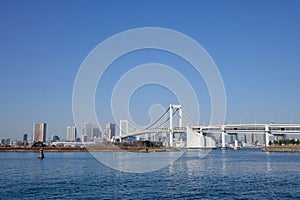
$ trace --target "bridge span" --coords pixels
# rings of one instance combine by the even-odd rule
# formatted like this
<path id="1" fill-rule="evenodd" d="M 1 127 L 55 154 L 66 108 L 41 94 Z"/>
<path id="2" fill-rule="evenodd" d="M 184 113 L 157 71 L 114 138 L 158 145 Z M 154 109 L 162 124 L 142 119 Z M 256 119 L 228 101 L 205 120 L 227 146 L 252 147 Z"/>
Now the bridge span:
<path id="1" fill-rule="evenodd" d="M 237 139 L 239 134 L 263 134 L 265 143 L 264 146 L 269 146 L 269 141 L 270 136 L 291 135 L 300 134 L 300 124 L 273 124 L 275 123 L 267 124 L 234 124 L 212 125 L 188 125 L 183 118 L 182 114 L 183 108 L 181 105 L 170 105 L 170 106 L 161 117 L 152 124 L 144 129 L 140 130 L 136 129 L 130 132 L 128 131 L 128 123 L 129 122 L 125 123 L 127 126 L 124 130 L 122 127 L 122 123 L 127 120 L 120 120 L 120 134 L 112 139 L 121 141 L 125 138 L 147 134 L 157 134 L 164 133 L 168 137 L 167 142 L 167 146 L 174 147 L 174 134 L 180 134 L 180 147 L 185 148 L 196 148 L 215 147 L 217 142 L 217 141 L 221 140 L 221 146 L 224 150 L 226 147 L 225 135 L 235 135 L 235 147 L 239 146 Z M 173 121 L 173 117 L 177 115 L 174 114 L 177 114 L 179 123 L 179 127 L 174 127 Z M 169 111 L 169 116 L 163 123 L 159 123 L 163 118 Z M 169 127 L 162 127 L 163 124 L 167 123 L 169 121 Z M 186 141 L 182 140 L 186 139 Z M 185 145 L 181 144 L 185 143 Z"/>

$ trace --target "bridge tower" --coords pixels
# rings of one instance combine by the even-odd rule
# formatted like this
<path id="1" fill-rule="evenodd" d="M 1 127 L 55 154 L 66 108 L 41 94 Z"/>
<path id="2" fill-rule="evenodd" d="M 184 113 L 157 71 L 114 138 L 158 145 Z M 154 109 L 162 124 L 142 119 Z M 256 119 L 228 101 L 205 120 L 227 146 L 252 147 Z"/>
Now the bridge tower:
<path id="1" fill-rule="evenodd" d="M 173 116 L 174 112 L 173 114 L 173 109 L 178 109 L 179 111 L 179 127 L 182 127 L 182 105 L 178 105 L 170 104 L 169 115 L 170 113 L 170 123 L 169 130 L 170 128 L 169 139 L 169 143 L 170 147 L 173 147 Z"/>
<path id="2" fill-rule="evenodd" d="M 128 135 L 128 120 L 120 120 L 120 127 L 119 125 L 120 129 L 120 135 L 119 133 L 120 139 L 120 143 L 122 140 L 122 134 L 125 133 L 125 135 Z M 123 125 L 125 125 L 125 130 L 123 129 Z"/>
<path id="3" fill-rule="evenodd" d="M 269 146 L 269 137 L 270 129 L 269 125 L 265 125 L 265 146 Z"/>
<path id="4" fill-rule="evenodd" d="M 225 132 L 225 127 L 224 124 L 221 128 L 222 143 L 221 149 L 224 150 L 226 150 L 226 145 L 225 136 L 226 130 Z"/>

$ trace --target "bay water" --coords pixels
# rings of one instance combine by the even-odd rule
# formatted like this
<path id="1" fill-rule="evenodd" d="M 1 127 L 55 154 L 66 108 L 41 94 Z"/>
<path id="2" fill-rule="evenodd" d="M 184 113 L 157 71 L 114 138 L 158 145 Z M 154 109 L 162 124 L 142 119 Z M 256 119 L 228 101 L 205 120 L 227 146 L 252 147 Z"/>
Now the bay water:
<path id="1" fill-rule="evenodd" d="M 262 152 L 258 149 L 243 149 L 236 151 L 230 149 L 223 151 L 218 149 L 212 151 L 203 157 L 201 150 L 186 152 L 176 161 L 161 169 L 146 173 L 131 173 L 119 171 L 106 166 L 93 157 L 89 152 L 45 152 L 45 160 L 37 159 L 37 152 L 0 152 L 0 199 L 300 199 L 300 153 L 272 153 Z"/>

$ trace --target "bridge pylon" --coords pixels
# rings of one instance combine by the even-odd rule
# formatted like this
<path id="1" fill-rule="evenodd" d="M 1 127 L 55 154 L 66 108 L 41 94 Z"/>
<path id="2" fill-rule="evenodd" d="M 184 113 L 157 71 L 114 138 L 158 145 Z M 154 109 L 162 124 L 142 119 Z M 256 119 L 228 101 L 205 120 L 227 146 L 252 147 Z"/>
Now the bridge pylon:
<path id="1" fill-rule="evenodd" d="M 120 129 L 119 127 L 120 131 L 119 135 L 120 137 L 120 143 L 122 139 L 122 135 L 125 131 L 125 135 L 128 135 L 128 120 L 120 120 L 120 127 L 119 125 Z M 125 123 L 125 129 L 124 131 L 123 126 Z"/>
<path id="2" fill-rule="evenodd" d="M 182 125 L 182 105 L 180 105 L 170 104 L 169 111 L 170 116 L 169 121 L 170 122 L 169 129 L 170 129 L 169 136 L 169 146 L 172 147 L 174 146 L 173 141 L 173 118 L 174 112 L 173 114 L 173 109 L 178 109 L 179 111 L 179 126 L 181 129 Z"/>

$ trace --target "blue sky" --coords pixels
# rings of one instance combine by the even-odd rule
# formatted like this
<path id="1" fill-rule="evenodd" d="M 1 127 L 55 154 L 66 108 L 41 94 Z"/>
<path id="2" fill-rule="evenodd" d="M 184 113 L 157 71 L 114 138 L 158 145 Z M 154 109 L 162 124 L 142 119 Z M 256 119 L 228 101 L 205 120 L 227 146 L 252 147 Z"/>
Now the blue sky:
<path id="1" fill-rule="evenodd" d="M 23 133 L 32 133 L 33 122 L 48 122 L 48 137 L 54 133 L 65 137 L 66 126 L 73 125 L 72 108 L 72 90 L 77 71 L 88 53 L 100 42 L 113 35 L 129 29 L 149 26 L 170 28 L 181 32 L 193 38 L 203 46 L 214 60 L 222 75 L 227 95 L 227 122 L 256 122 L 300 123 L 300 95 L 299 90 L 300 58 L 300 1 L 159 1 L 26 1 L 0 0 L 0 87 L 1 95 L 0 136 L 20 139 Z M 108 98 L 105 92 L 110 90 L 117 78 L 124 72 L 117 67 L 123 65 L 128 68 L 147 62 L 157 62 L 166 63 L 180 70 L 178 62 L 170 61 L 169 55 L 159 55 L 155 50 L 126 56 L 115 62 L 107 75 L 104 90 L 96 93 L 97 113 L 103 125 L 112 120 L 107 107 Z M 191 76 L 191 81 L 202 100 L 201 120 L 206 124 L 209 120 L 209 96 L 203 82 Z M 160 103 L 141 98 L 144 92 L 137 92 L 131 106 L 134 116 L 144 124 L 149 119 L 143 114 L 151 103 Z M 153 87 L 149 93 L 164 93 L 163 89 Z M 172 95 L 161 100 L 163 104 L 167 104 Z"/>

